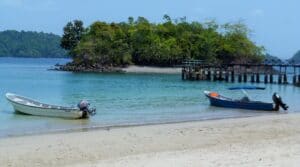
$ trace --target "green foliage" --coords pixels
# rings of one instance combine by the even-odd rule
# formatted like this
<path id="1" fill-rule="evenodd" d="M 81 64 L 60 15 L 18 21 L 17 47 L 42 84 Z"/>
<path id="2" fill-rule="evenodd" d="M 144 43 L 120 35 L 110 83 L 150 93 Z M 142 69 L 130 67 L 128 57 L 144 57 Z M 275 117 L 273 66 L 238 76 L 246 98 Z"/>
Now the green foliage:
<path id="1" fill-rule="evenodd" d="M 249 39 L 249 31 L 246 26 L 240 23 L 220 25 L 213 21 L 205 23 L 193 22 L 187 22 L 185 17 L 174 21 L 167 15 L 163 15 L 164 22 L 156 24 L 149 22 L 145 17 L 139 17 L 135 20 L 132 16 L 128 18 L 128 22 L 114 23 L 96 22 L 89 26 L 82 36 L 81 40 L 71 47 L 69 47 L 74 54 L 74 62 L 81 64 L 94 66 L 97 64 L 114 66 L 127 65 L 132 63 L 138 65 L 173 66 L 171 65 L 180 64 L 183 60 L 190 59 L 200 59 L 209 62 L 221 63 L 244 62 L 261 62 L 264 58 L 263 54 L 264 50 Z"/>
<path id="2" fill-rule="evenodd" d="M 60 37 L 57 35 L 39 32 L 28 32 L 22 31 L 20 32 L 12 30 L 7 30 L 9 31 L 4 31 L 0 32 L 0 57 L 6 56 L 23 57 L 66 57 L 66 51 L 62 49 L 59 45 L 60 41 Z"/>
<path id="3" fill-rule="evenodd" d="M 91 25 L 86 34 L 82 39 L 74 51 L 77 54 L 74 58 L 75 62 L 80 64 L 84 63 L 87 66 L 93 66 L 96 64 L 100 64 L 114 66 L 130 64 L 131 62 L 130 48 L 126 40 L 126 35 L 122 30 L 120 25 L 112 23 L 111 24 L 107 24 L 103 22 L 96 22 L 92 25 Z"/>
<path id="4" fill-rule="evenodd" d="M 82 35 L 83 34 L 85 30 L 83 26 L 83 22 L 79 20 L 75 20 L 72 22 L 68 22 L 64 28 L 63 29 L 64 33 L 61 39 L 61 42 L 60 46 L 65 49 L 71 51 L 75 48 L 81 39 Z M 72 56 L 72 52 L 70 52 L 71 54 Z"/>
<path id="5" fill-rule="evenodd" d="M 225 31 L 223 34 L 222 43 L 223 44 L 221 52 L 219 59 L 223 59 L 224 61 L 228 63 L 233 61 L 237 63 L 245 63 L 249 62 L 252 63 L 261 62 L 264 58 L 263 53 L 264 49 L 265 48 L 256 46 L 248 37 L 249 31 L 246 26 L 240 23 L 236 23 L 238 24 L 226 24 L 223 26 Z"/>

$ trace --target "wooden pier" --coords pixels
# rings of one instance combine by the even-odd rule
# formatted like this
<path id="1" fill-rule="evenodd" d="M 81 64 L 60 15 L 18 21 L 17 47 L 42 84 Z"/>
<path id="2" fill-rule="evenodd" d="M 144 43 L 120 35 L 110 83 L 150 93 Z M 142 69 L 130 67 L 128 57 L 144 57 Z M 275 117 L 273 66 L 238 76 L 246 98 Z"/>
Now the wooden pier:
<path id="1" fill-rule="evenodd" d="M 272 83 L 283 84 L 289 84 L 300 85 L 300 64 L 273 64 L 269 63 L 255 64 L 216 64 L 206 63 L 200 60 L 191 60 L 189 61 L 184 61 L 181 66 L 182 68 L 182 80 L 196 80 L 217 81 L 232 82 L 236 82 L 243 83 L 241 82 L 262 83 L 269 83 L 274 84 Z"/>

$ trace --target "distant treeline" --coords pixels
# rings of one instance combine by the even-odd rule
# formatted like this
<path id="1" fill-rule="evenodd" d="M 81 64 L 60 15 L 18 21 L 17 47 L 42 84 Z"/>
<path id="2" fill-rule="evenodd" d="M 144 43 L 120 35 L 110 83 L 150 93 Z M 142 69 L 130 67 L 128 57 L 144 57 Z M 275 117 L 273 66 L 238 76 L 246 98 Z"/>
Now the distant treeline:
<path id="1" fill-rule="evenodd" d="M 88 66 L 101 65 L 105 65 L 116 66 L 132 64 L 141 65 L 168 66 L 179 64 L 184 60 L 189 59 L 198 59 L 210 62 L 228 63 L 235 62 L 259 62 L 263 60 L 264 56 L 264 48 L 256 45 L 249 37 L 249 30 L 244 24 L 240 23 L 219 25 L 213 21 L 205 23 L 193 22 L 187 22 L 185 17 L 173 21 L 168 15 L 164 15 L 162 23 L 152 23 L 143 17 L 138 17 L 136 20 L 130 16 L 127 22 L 113 23 L 109 23 L 97 21 L 85 29 L 82 22 L 78 20 L 68 23 L 64 28 L 64 34 L 62 38 L 61 46 L 69 51 L 75 63 Z"/>
<path id="2" fill-rule="evenodd" d="M 294 54 L 294 55 L 290 60 L 291 64 L 292 63 L 300 64 L 300 49 L 299 51 Z"/>
<path id="3" fill-rule="evenodd" d="M 67 53 L 65 50 L 60 47 L 60 45 L 61 37 L 57 35 L 47 33 L 39 32 L 33 32 L 29 31 L 29 32 L 22 31 L 20 32 L 12 30 L 7 30 L 9 31 L 4 31 L 0 32 L 0 57 L 6 56 L 19 57 L 35 57 L 33 58 L 42 57 L 66 57 Z"/>
<path id="4" fill-rule="evenodd" d="M 282 60 L 279 58 L 275 56 L 273 56 L 268 53 L 266 53 L 264 61 L 264 63 L 265 63 L 269 64 L 267 63 L 275 64 L 280 64 L 284 63 L 283 60 Z"/>

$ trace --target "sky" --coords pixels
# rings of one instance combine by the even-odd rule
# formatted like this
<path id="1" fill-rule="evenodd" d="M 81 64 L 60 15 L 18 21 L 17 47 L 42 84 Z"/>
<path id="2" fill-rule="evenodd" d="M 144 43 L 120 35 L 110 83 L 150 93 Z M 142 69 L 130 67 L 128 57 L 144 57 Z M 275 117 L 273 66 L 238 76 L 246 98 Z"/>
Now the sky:
<path id="1" fill-rule="evenodd" d="M 146 0 L 65 0 L 0 0 L 0 31 L 9 30 L 40 31 L 62 35 L 62 28 L 66 23 L 75 19 L 81 19 L 86 27 L 95 21 L 117 22 L 126 21 L 129 16 L 137 17 L 142 16 L 153 22 L 162 22 L 163 15 L 167 14 L 173 18 L 178 18 L 186 16 L 188 21 L 196 21 L 203 22 L 214 19 L 221 24 L 230 22 L 231 23 L 242 21 L 252 30 L 250 38 L 259 45 L 265 46 L 267 52 L 283 59 L 289 58 L 300 49 L 300 0 Z"/>

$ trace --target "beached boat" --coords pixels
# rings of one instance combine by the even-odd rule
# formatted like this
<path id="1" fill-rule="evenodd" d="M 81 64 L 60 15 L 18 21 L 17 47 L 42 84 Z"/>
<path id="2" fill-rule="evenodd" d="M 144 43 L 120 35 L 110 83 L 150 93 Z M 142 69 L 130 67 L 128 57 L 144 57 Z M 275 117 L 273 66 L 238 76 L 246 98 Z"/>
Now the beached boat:
<path id="1" fill-rule="evenodd" d="M 7 93 L 6 96 L 7 100 L 11 103 L 15 111 L 26 114 L 33 115 L 41 116 L 56 117 L 75 119 L 80 118 L 86 118 L 90 115 L 96 114 L 95 113 L 95 109 L 89 109 L 88 106 L 89 106 L 88 102 L 84 101 L 82 101 L 78 104 L 78 108 L 72 107 L 67 107 L 52 105 L 42 103 L 28 98 L 10 93 Z"/>
<path id="2" fill-rule="evenodd" d="M 241 99 L 232 99 L 221 95 L 215 92 L 205 91 L 204 92 L 204 93 L 208 98 L 210 100 L 210 104 L 213 106 L 229 108 L 235 108 L 253 110 L 257 110 L 274 111 L 278 111 L 281 106 L 284 110 L 288 110 L 288 106 L 282 102 L 281 97 L 275 93 L 273 95 L 273 103 L 257 101 L 250 100 L 248 96 L 246 96 Z M 239 89 L 251 89 L 249 90 L 256 89 L 252 87 L 247 88 L 244 87 Z M 240 88 L 228 88 L 231 90 L 237 90 Z M 257 88 L 262 90 L 264 90 L 261 88 Z"/>

